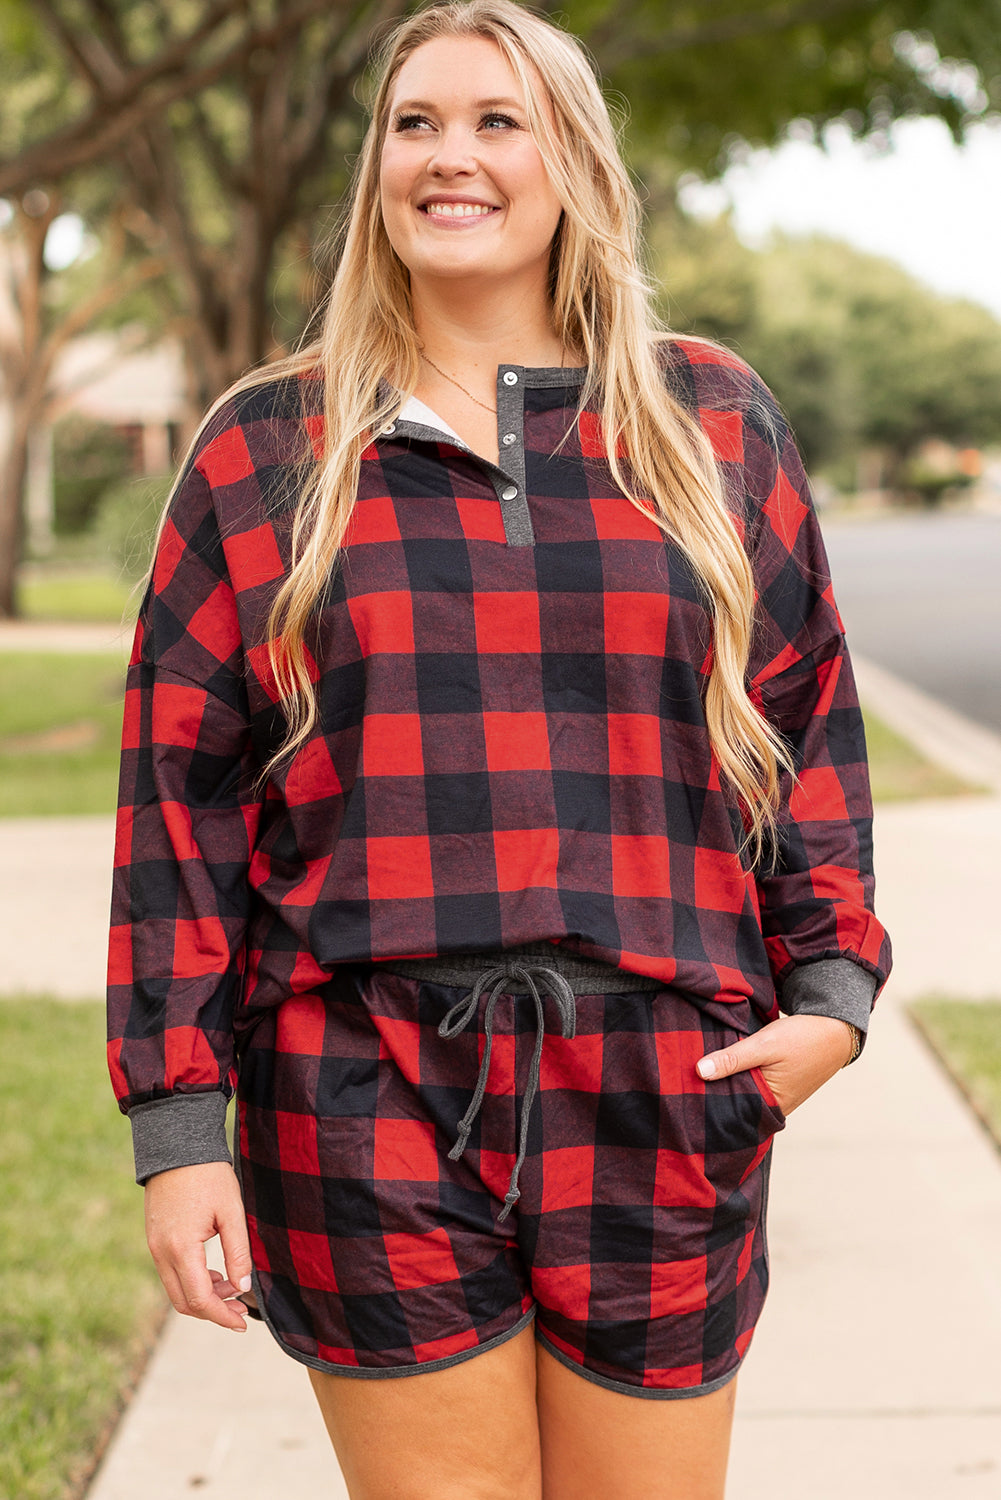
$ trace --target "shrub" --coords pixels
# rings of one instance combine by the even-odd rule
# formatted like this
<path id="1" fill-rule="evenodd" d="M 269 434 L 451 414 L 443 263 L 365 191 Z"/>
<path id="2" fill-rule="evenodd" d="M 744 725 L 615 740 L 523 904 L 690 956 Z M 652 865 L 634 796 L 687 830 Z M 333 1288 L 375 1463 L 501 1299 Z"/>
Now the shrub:
<path id="1" fill-rule="evenodd" d="M 109 488 L 102 497 L 98 507 L 95 529 L 98 540 L 127 579 L 136 580 L 142 577 L 150 563 L 160 516 L 172 483 L 172 475 L 144 477 L 125 481 Z"/>
<path id="2" fill-rule="evenodd" d="M 87 530 L 93 521 L 102 496 L 110 485 L 120 483 L 131 467 L 130 445 L 123 433 L 106 423 L 96 422 L 77 414 L 69 414 L 55 425 L 53 440 L 53 488 L 54 524 L 57 535 L 78 535 Z"/>

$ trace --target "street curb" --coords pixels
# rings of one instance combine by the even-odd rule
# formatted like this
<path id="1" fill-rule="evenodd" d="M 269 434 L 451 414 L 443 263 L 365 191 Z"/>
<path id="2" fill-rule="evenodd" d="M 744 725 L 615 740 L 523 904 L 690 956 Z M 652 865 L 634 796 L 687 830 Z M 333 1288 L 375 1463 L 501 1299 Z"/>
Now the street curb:
<path id="1" fill-rule="evenodd" d="M 905 738 L 932 761 L 979 788 L 1001 795 L 1001 736 L 948 706 L 869 660 L 853 653 L 852 660 L 862 705 L 870 705 L 887 725 Z"/>

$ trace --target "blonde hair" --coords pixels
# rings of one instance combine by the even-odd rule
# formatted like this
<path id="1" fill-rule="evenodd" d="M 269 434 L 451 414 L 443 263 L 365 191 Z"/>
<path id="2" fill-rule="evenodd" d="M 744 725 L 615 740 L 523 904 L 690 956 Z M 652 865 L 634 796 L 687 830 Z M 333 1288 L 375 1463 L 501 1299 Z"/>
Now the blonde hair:
<path id="1" fill-rule="evenodd" d="M 287 739 L 269 769 L 303 744 L 317 721 L 317 701 L 304 646 L 305 628 L 323 598 L 343 546 L 357 491 L 361 454 L 372 432 L 390 423 L 418 382 L 420 344 L 414 326 L 408 274 L 389 242 L 380 210 L 379 173 L 392 89 L 403 63 L 419 46 L 442 37 L 485 37 L 497 44 L 522 87 L 530 127 L 564 210 L 552 252 L 550 279 L 554 328 L 566 347 L 581 353 L 588 368 L 578 408 L 598 410 L 613 479 L 632 503 L 650 514 L 687 555 L 703 588 L 712 615 L 714 649 L 704 705 L 710 741 L 722 774 L 739 796 L 752 857 L 760 858 L 775 821 L 780 768 L 793 769 L 786 746 L 749 699 L 745 682 L 755 601 L 752 573 L 730 513 L 710 444 L 698 424 L 666 390 L 659 354 L 662 337 L 638 257 L 639 207 L 594 70 L 578 41 L 512 0 L 472 0 L 430 6 L 398 24 L 380 51 L 371 122 L 358 159 L 339 259 L 318 340 L 299 354 L 243 382 L 319 371 L 324 381 L 323 445 L 298 501 L 293 524 L 291 571 L 277 594 L 269 625 L 269 654 L 288 724 Z"/>

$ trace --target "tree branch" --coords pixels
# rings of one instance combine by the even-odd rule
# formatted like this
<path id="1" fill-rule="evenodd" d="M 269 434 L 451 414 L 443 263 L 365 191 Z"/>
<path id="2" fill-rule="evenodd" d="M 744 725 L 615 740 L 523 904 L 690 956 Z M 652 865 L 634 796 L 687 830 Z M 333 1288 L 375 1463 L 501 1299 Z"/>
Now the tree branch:
<path id="1" fill-rule="evenodd" d="M 188 101 L 190 116 L 190 127 L 210 167 L 226 193 L 232 196 L 246 191 L 246 177 L 230 159 L 214 131 L 199 99 L 195 97 Z"/>
<path id="2" fill-rule="evenodd" d="M 44 377 L 47 384 L 55 361 L 61 350 L 104 311 L 146 282 L 163 274 L 167 264 L 159 257 L 146 257 L 75 305 L 69 313 L 51 330 L 42 347 L 38 358 L 44 367 Z"/>
<path id="3" fill-rule="evenodd" d="M 94 39 L 86 29 L 80 32 L 68 24 L 58 9 L 48 0 L 34 0 L 33 8 L 38 12 L 71 62 L 96 94 L 100 94 L 120 83 L 120 69 L 113 67 L 109 70 L 107 57 L 93 45 Z"/>
<path id="4" fill-rule="evenodd" d="M 137 190 L 153 220 L 161 226 L 172 250 L 176 269 L 189 287 L 191 304 L 217 336 L 225 320 L 225 312 L 218 298 L 211 268 L 205 262 L 210 253 L 203 239 L 195 232 L 184 196 L 178 185 L 179 173 L 170 133 L 162 122 L 154 122 L 146 127 L 130 148 L 127 160 Z"/>
<path id="5" fill-rule="evenodd" d="M 94 19 L 95 30 L 101 33 L 108 48 L 119 59 L 124 59 L 128 54 L 125 36 L 121 23 L 121 15 L 114 5 L 108 3 L 108 0 L 83 0 Z"/>
<path id="6" fill-rule="evenodd" d="M 362 0 L 329 48 L 324 68 L 315 72 L 316 85 L 304 105 L 300 121 L 292 134 L 288 153 L 289 171 L 296 190 L 318 165 L 325 144 L 329 122 L 346 98 L 347 92 L 364 67 L 372 30 L 386 21 L 404 15 L 408 0 L 379 0 L 370 16 L 371 0 Z M 361 29 L 362 19 L 367 24 Z"/>
<path id="7" fill-rule="evenodd" d="M 808 0 L 806 3 L 771 12 L 757 10 L 750 14 L 724 16 L 704 24 L 658 33 L 656 39 L 633 31 L 626 40 L 623 28 L 616 26 L 614 34 L 621 39 L 618 44 L 611 40 L 599 51 L 595 41 L 594 48 L 604 69 L 609 69 L 638 58 L 703 46 L 719 45 L 752 37 L 770 35 L 802 25 L 815 24 L 852 11 L 877 11 L 882 0 Z"/>
<path id="8" fill-rule="evenodd" d="M 279 17 L 244 33 L 213 61 L 185 71 L 195 47 L 240 8 L 233 0 L 217 4 L 199 27 L 152 63 L 132 72 L 113 96 L 103 92 L 87 115 L 16 156 L 0 163 L 0 196 L 15 195 L 40 180 L 55 181 L 112 153 L 124 141 L 176 100 L 197 92 L 239 66 L 257 48 L 270 46 L 330 6 L 330 0 L 304 0 L 283 10 Z"/>

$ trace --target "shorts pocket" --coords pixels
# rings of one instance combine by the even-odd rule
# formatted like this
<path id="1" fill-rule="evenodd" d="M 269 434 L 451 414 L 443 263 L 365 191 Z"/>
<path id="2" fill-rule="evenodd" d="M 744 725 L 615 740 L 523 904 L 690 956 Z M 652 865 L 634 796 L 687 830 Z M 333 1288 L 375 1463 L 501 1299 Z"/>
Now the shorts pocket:
<path id="1" fill-rule="evenodd" d="M 747 1070 L 753 1079 L 760 1095 L 763 1103 L 774 1118 L 776 1130 L 785 1127 L 787 1118 L 778 1101 L 767 1081 L 761 1068 L 757 1066 Z"/>

